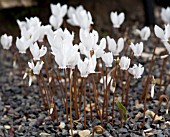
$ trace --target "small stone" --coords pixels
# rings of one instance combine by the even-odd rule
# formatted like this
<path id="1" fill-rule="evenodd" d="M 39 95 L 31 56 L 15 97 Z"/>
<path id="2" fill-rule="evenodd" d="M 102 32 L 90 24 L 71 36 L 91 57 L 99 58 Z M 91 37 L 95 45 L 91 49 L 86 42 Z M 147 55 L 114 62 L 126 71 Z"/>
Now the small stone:
<path id="1" fill-rule="evenodd" d="M 120 127 L 119 132 L 123 133 L 127 133 L 129 131 L 125 128 L 121 128 Z"/>
<path id="2" fill-rule="evenodd" d="M 90 135 L 90 130 L 81 130 L 83 131 L 79 131 L 78 133 L 80 137 L 85 137 Z"/>
<path id="3" fill-rule="evenodd" d="M 11 128 L 9 125 L 4 125 L 4 128 L 8 130 Z"/>
<path id="4" fill-rule="evenodd" d="M 153 136 L 153 133 L 151 132 L 147 132 L 149 133 L 145 133 L 147 137 Z"/>
<path id="5" fill-rule="evenodd" d="M 65 123 L 64 122 L 60 122 L 59 128 L 61 129 L 65 128 Z"/>
<path id="6" fill-rule="evenodd" d="M 65 136 L 69 135 L 68 134 L 67 130 L 63 129 L 62 131 L 62 135 Z"/>
<path id="7" fill-rule="evenodd" d="M 38 135 L 43 136 L 50 136 L 50 134 L 45 132 L 42 132 Z"/>
<path id="8" fill-rule="evenodd" d="M 77 131 L 78 130 L 82 130 L 83 129 L 83 125 L 81 123 L 77 125 L 76 126 Z"/>

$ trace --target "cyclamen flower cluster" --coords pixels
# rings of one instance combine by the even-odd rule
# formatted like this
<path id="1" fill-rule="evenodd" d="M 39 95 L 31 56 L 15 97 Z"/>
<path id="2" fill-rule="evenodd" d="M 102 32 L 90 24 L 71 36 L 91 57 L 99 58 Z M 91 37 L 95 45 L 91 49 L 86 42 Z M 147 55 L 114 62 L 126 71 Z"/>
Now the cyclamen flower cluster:
<path id="1" fill-rule="evenodd" d="M 50 25 L 43 25 L 38 17 L 31 17 L 30 19 L 26 18 L 26 21 L 17 20 L 21 33 L 21 37 L 16 37 L 16 46 L 21 54 L 25 54 L 29 47 L 30 52 L 32 56 L 32 61 L 28 63 L 29 67 L 34 75 L 39 75 L 44 63 L 41 59 L 47 52 L 47 47 L 39 43 L 43 42 L 44 36 L 46 35 L 51 48 L 51 54 L 54 55 L 56 63 L 60 69 L 65 69 L 67 68 L 74 69 L 77 64 L 78 68 L 82 77 L 86 77 L 90 74 L 95 72 L 97 62 L 97 58 L 101 58 L 104 63 L 106 67 L 112 67 L 113 62 L 114 60 L 113 56 L 119 56 L 124 47 L 124 38 L 119 38 L 117 42 L 112 38 L 108 37 L 99 39 L 99 33 L 95 30 L 91 30 L 91 24 L 93 24 L 92 17 L 89 11 L 87 11 L 81 6 L 76 8 L 70 7 L 67 11 L 67 5 L 62 6 L 58 3 L 59 4 L 51 4 L 50 6 L 52 14 L 49 19 Z M 73 44 L 74 36 L 74 32 L 70 33 L 66 27 L 63 31 L 60 27 L 63 22 L 63 17 L 67 14 L 68 16 L 67 22 L 74 26 L 79 26 L 80 28 L 79 34 L 80 42 L 79 44 Z M 117 12 L 111 12 L 111 20 L 114 28 L 119 28 L 124 21 L 125 17 L 124 13 L 117 14 Z M 7 37 L 7 35 L 3 35 L 1 38 L 1 42 L 4 48 L 7 49 L 12 45 L 12 36 Z M 140 56 L 143 50 L 143 43 L 133 45 L 133 42 L 130 47 L 131 47 L 133 51 L 135 56 Z M 122 57 L 120 61 L 120 66 L 122 70 L 128 70 L 130 63 L 130 59 L 127 57 Z M 140 78 L 139 74 L 143 74 L 138 72 L 140 70 L 135 67 L 136 71 L 128 71 L 136 78 Z M 149 36 L 147 27 L 147 37 L 144 33 L 146 32 L 141 31 L 141 37 L 145 36 L 145 41 Z M 106 40 L 108 44 L 108 52 L 106 52 Z M 86 56 L 82 61 L 81 56 L 82 54 Z M 56 30 L 54 31 L 52 30 L 52 26 Z"/>

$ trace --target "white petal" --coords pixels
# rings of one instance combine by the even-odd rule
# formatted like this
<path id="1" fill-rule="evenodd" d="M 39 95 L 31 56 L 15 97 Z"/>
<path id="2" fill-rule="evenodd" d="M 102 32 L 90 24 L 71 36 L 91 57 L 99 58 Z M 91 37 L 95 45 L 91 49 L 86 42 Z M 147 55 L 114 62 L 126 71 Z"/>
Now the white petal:
<path id="1" fill-rule="evenodd" d="M 154 30 L 156 36 L 161 39 L 164 40 L 164 32 L 159 26 L 155 25 Z"/>

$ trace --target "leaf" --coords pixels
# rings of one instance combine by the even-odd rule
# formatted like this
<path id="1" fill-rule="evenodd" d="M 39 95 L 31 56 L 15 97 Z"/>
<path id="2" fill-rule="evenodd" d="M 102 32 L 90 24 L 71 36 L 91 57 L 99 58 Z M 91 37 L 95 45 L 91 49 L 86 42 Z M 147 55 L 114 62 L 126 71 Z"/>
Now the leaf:
<path id="1" fill-rule="evenodd" d="M 116 104 L 118 108 L 119 109 L 123 112 L 124 120 L 125 122 L 127 120 L 126 109 L 119 101 L 116 101 Z"/>

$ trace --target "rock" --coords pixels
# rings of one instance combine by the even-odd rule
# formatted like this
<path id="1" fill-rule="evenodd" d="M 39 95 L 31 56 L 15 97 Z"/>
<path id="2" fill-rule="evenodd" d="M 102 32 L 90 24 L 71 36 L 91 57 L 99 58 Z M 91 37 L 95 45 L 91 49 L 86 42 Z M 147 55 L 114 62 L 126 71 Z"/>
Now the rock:
<path id="1" fill-rule="evenodd" d="M 8 130 L 11 128 L 9 125 L 4 125 L 4 128 Z"/>
<path id="2" fill-rule="evenodd" d="M 121 128 L 120 127 L 119 132 L 123 133 L 127 133 L 129 131 L 125 128 Z"/>
<path id="3" fill-rule="evenodd" d="M 60 122 L 59 128 L 61 129 L 65 128 L 65 123 L 64 122 Z"/>
<path id="4" fill-rule="evenodd" d="M 45 132 L 42 132 L 38 135 L 43 136 L 50 136 L 50 134 Z"/>
<path id="5" fill-rule="evenodd" d="M 80 137 L 85 137 L 90 135 L 90 130 L 81 130 L 83 131 L 79 131 L 78 134 Z"/>

